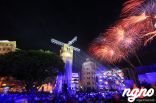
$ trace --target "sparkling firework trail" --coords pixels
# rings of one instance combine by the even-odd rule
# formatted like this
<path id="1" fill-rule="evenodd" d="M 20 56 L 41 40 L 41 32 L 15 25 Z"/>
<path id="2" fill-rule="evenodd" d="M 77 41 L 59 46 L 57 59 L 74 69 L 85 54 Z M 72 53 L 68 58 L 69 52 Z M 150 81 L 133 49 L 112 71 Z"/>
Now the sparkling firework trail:
<path id="1" fill-rule="evenodd" d="M 113 63 L 121 61 L 123 59 L 127 58 L 130 54 L 134 54 L 138 48 L 142 46 L 143 44 L 145 45 L 150 41 L 156 36 L 156 0 L 128 0 L 124 5 L 121 15 L 121 19 L 117 21 L 115 25 L 109 28 L 106 32 L 101 35 L 94 41 L 89 50 L 93 56 L 94 56 L 97 58 L 106 62 Z"/>

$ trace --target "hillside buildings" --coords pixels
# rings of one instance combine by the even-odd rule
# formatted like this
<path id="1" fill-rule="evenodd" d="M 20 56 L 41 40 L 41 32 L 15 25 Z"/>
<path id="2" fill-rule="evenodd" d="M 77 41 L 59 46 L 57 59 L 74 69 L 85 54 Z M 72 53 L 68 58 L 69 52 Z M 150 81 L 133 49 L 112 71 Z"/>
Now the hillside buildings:
<path id="1" fill-rule="evenodd" d="M 16 41 L 0 40 L 0 55 L 2 55 L 16 50 Z"/>

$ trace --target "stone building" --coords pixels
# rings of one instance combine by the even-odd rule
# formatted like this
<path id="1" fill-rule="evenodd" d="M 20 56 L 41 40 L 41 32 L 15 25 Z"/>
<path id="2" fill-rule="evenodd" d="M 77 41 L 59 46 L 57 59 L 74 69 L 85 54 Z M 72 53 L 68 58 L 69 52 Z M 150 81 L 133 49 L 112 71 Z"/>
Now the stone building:
<path id="1" fill-rule="evenodd" d="M 16 41 L 0 40 L 0 55 L 2 55 L 16 50 Z"/>
<path id="2" fill-rule="evenodd" d="M 89 90 L 95 90 L 96 88 L 96 70 L 97 66 L 96 68 L 96 63 L 95 63 L 88 58 L 87 58 L 85 62 L 82 64 L 81 77 L 81 84 L 82 88 L 84 91 Z"/>
<path id="3" fill-rule="evenodd" d="M 21 92 L 21 90 L 24 89 L 19 86 L 20 84 L 20 82 L 11 77 L 1 77 L 0 75 L 0 93 L 3 92 L 3 87 L 9 86 L 13 87 L 17 87 L 15 88 L 11 88 L 8 90 L 14 92 L 17 91 Z M 16 41 L 1 40 L 0 41 L 0 55 L 3 55 L 7 53 L 12 52 L 16 50 Z"/>

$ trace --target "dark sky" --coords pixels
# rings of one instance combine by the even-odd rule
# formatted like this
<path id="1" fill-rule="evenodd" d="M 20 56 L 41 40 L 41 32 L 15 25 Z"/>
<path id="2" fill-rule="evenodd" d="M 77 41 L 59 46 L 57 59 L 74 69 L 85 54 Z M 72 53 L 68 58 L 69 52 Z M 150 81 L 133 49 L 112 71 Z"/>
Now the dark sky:
<path id="1" fill-rule="evenodd" d="M 97 37 L 100 32 L 105 30 L 105 28 L 115 20 L 119 15 L 120 10 L 121 6 L 123 0 L 102 0 L 101 2 L 96 0 L 95 1 L 75 0 L 51 0 L 47 1 L 45 0 L 29 1 L 23 2 L 23 0 L 16 1 L 12 0 L 3 0 L 0 4 L 1 15 L 0 18 L 0 39 L 4 39 L 15 40 L 17 41 L 17 45 L 19 48 L 26 49 L 48 49 L 53 46 L 55 46 L 50 44 L 50 38 L 55 38 L 61 41 L 68 42 L 68 40 L 71 40 L 76 34 L 78 37 L 78 42 L 74 44 L 81 48 L 86 49 L 88 48 L 88 44 L 96 37 Z"/>
<path id="2" fill-rule="evenodd" d="M 68 0 L 30 0 L 32 1 L 26 0 L 0 0 L 0 40 L 13 40 L 17 41 L 17 47 L 23 49 L 47 49 L 56 51 L 60 48 L 50 43 L 50 39 L 53 38 L 65 42 L 67 42 L 77 35 L 79 40 L 73 45 L 87 52 L 86 50 L 93 39 L 98 36 L 99 33 L 105 31 L 108 26 L 115 22 L 119 17 L 120 12 L 122 5 L 125 0 Z M 147 47 L 145 47 L 138 52 L 139 55 L 144 65 L 154 63 L 156 60 L 156 47 L 155 49 L 156 39 Z M 146 60 L 144 59 L 149 58 Z"/>

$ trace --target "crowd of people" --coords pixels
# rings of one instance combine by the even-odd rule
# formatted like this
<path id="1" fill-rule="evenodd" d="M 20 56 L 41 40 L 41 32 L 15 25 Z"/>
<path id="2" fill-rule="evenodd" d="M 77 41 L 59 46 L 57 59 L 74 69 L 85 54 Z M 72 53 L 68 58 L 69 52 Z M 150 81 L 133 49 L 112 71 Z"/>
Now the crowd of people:
<path id="1" fill-rule="evenodd" d="M 68 94 L 48 94 L 44 93 L 30 94 L 22 93 L 24 94 L 13 93 L 15 94 L 0 94 L 0 103 L 109 103 L 115 101 L 115 102 L 119 102 L 121 97 L 121 95 L 115 92 L 108 92 L 104 93 L 79 93 L 70 95 Z"/>
<path id="2" fill-rule="evenodd" d="M 33 93 L 6 93 L 0 94 L 0 103 L 127 103 L 127 99 L 126 97 L 122 97 L 122 92 L 116 91 L 104 91 L 102 92 L 81 92 L 72 94 L 67 92 L 59 93 L 45 93 L 41 92 Z M 142 86 L 148 89 L 149 88 L 151 87 L 147 82 L 143 81 L 142 83 L 141 81 L 141 86 Z M 151 98 L 155 98 L 155 95 L 154 97 Z"/>

